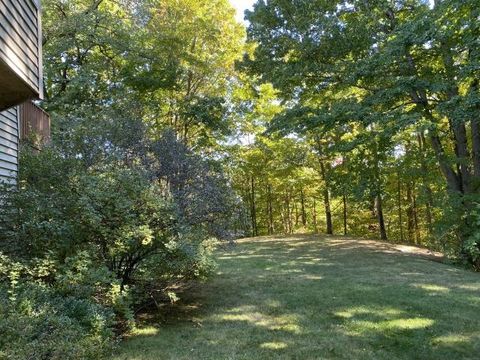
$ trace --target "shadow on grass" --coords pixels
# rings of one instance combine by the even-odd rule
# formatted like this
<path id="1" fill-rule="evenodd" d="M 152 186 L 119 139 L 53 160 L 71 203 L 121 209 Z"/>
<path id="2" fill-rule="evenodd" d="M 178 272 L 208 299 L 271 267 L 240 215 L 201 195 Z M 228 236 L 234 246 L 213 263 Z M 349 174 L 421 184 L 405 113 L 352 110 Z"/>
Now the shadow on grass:
<path id="1" fill-rule="evenodd" d="M 287 237 L 265 237 L 241 240 L 235 248 L 218 253 L 219 272 L 209 283 L 202 285 L 194 297 L 183 299 L 183 303 L 163 318 L 153 317 L 148 324 L 122 345 L 115 359 L 459 359 L 477 359 L 480 352 L 480 277 L 474 273 L 404 254 L 380 243 L 337 237 L 307 236 L 296 235 Z"/>

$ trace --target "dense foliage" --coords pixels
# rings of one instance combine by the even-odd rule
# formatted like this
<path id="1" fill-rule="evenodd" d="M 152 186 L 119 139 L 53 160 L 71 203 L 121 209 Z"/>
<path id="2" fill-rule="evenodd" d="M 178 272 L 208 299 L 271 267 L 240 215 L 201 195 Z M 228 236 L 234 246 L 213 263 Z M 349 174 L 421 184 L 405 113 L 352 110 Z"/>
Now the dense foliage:
<path id="1" fill-rule="evenodd" d="M 9 296 L 2 299 L 3 325 L 20 343 L 5 342 L 7 357 L 18 358 L 95 358 L 105 349 L 115 332 L 122 332 L 134 325 L 134 310 L 176 299 L 175 292 L 187 281 L 206 277 L 215 266 L 210 257 L 214 242 L 211 222 L 206 223 L 202 217 L 211 217 L 214 210 L 206 209 L 198 210 L 199 217 L 185 215 L 189 210 L 167 186 L 168 175 L 154 177 L 145 170 L 115 167 L 93 172 L 85 169 L 80 160 L 65 158 L 55 149 L 44 149 L 38 155 L 27 151 L 23 155 L 18 190 L 7 190 L 2 198 L 10 205 L 2 211 L 0 240 L 2 244 L 1 273 L 4 278 L 3 292 Z M 23 329 L 20 323 L 12 327 L 19 318 L 31 327 L 27 337 L 19 336 Z M 183 186 L 184 194 L 198 202 L 204 195 L 190 191 Z M 46 317 L 51 325 L 44 324 Z"/>
<path id="2" fill-rule="evenodd" d="M 216 239 L 227 236 L 236 201 L 220 166 L 214 162 L 216 147 L 230 132 L 227 88 L 234 69 L 234 61 L 241 57 L 244 29 L 234 21 L 234 11 L 226 0 L 211 1 L 45 0 L 43 4 L 45 99 L 41 105 L 51 114 L 53 143 L 36 153 L 24 146 L 17 188 L 2 187 L 0 231 L 0 328 L 5 336 L 0 340 L 0 359 L 98 359 L 112 346 L 115 337 L 134 327 L 135 313 L 178 300 L 178 293 L 193 280 L 204 279 L 215 266 L 211 256 Z"/>
<path id="3" fill-rule="evenodd" d="M 251 182 L 238 183 L 245 193 L 244 199 L 251 204 L 252 234 L 272 232 L 272 225 L 286 233 L 299 228 L 317 229 L 318 220 L 317 205 L 322 203 L 326 233 L 339 232 L 414 243 L 442 249 L 479 267 L 478 219 L 478 194 L 480 149 L 478 119 L 480 98 L 478 85 L 479 67 L 479 10 L 477 1 L 425 1 L 417 0 L 395 1 L 260 1 L 246 15 L 249 21 L 248 36 L 253 49 L 245 58 L 244 68 L 260 82 L 270 82 L 278 92 L 274 97 L 281 110 L 266 118 L 256 114 L 265 128 L 249 132 L 257 137 L 242 159 L 246 160 L 263 155 L 246 168 Z M 279 160 L 283 154 L 291 154 L 294 148 L 302 149 L 303 155 L 295 158 L 297 174 L 288 170 L 287 162 Z M 281 143 L 291 142 L 283 151 Z"/>

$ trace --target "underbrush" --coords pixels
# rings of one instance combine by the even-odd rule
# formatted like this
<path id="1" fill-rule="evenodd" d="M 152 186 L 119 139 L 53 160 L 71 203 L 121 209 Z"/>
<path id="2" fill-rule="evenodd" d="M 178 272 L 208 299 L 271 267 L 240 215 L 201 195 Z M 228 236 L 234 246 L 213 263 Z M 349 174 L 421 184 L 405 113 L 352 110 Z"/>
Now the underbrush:
<path id="1" fill-rule="evenodd" d="M 166 185 L 174 183 L 167 173 L 154 179 L 152 169 L 109 166 L 99 169 L 86 169 L 78 159 L 69 159 L 52 149 L 46 149 L 40 154 L 25 153 L 22 157 L 22 169 L 17 188 L 3 188 L 0 194 L 4 205 L 0 217 L 0 324 L 0 359 L 99 359 L 109 352 L 121 335 L 133 329 L 135 325 L 134 313 L 139 309 L 175 301 L 177 297 L 176 292 L 189 282 L 205 279 L 216 266 L 211 257 L 216 242 L 211 229 L 213 215 L 208 208 L 200 213 L 198 204 L 209 203 L 201 197 L 210 195 L 189 190 L 182 182 L 191 183 L 191 178 L 176 179 L 175 187 L 182 192 L 176 192 Z"/>
<path id="2" fill-rule="evenodd" d="M 65 296 L 59 292 L 41 285 L 30 283 L 24 283 L 16 290 L 14 298 L 9 298 L 4 295 L 9 293 L 5 287 L 1 288 L 2 295 L 0 299 L 0 331 L 3 335 L 0 339 L 0 358 L 16 360 L 35 359 L 59 359 L 98 359 L 114 345 L 114 312 L 110 309 L 100 305 L 88 299 L 77 298 L 72 296 Z"/>

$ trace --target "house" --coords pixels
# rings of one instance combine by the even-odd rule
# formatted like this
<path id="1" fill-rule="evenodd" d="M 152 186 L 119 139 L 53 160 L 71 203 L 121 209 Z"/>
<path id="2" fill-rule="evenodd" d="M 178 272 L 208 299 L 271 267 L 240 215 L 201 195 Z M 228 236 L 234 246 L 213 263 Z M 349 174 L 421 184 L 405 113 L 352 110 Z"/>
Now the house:
<path id="1" fill-rule="evenodd" d="M 20 135 L 22 131 L 20 121 L 20 117 L 22 110 L 21 104 L 36 99 L 41 99 L 43 95 L 42 70 L 42 53 L 41 16 L 40 0 L 0 0 L 0 181 L 14 183 L 18 169 L 18 152 Z"/>

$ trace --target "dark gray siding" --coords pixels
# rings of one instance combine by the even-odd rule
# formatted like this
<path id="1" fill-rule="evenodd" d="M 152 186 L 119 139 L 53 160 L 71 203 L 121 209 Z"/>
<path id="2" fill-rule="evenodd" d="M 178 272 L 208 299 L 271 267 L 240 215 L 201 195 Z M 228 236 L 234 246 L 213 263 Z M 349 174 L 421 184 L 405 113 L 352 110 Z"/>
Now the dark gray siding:
<path id="1" fill-rule="evenodd" d="M 17 109 L 16 107 L 0 113 L 0 181 L 4 182 L 6 181 L 11 183 L 15 182 L 18 171 L 18 153 L 19 135 Z"/>
<path id="2" fill-rule="evenodd" d="M 39 35 L 41 32 L 41 25 L 37 1 L 33 0 L 0 0 L 0 58 L 20 76 L 25 83 L 29 85 L 36 93 L 41 94 L 41 80 L 42 76 L 41 71 L 42 64 L 41 53 L 41 40 Z"/>

